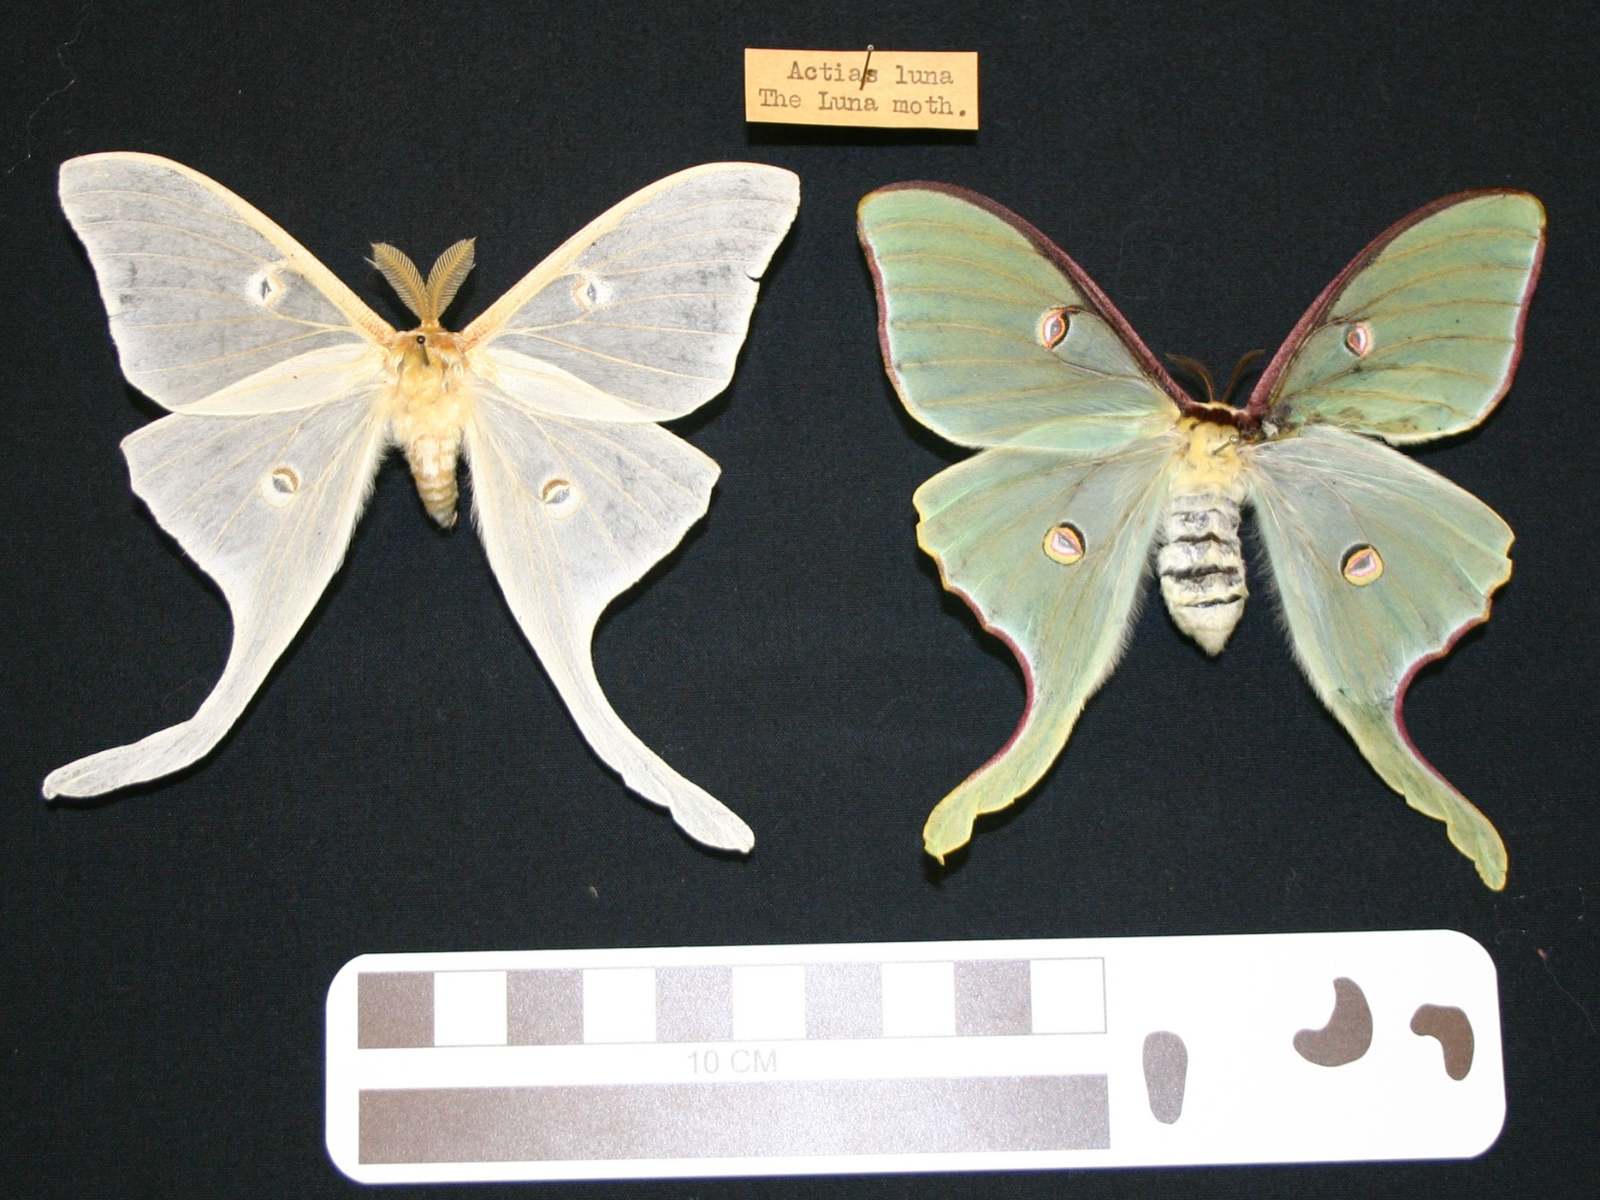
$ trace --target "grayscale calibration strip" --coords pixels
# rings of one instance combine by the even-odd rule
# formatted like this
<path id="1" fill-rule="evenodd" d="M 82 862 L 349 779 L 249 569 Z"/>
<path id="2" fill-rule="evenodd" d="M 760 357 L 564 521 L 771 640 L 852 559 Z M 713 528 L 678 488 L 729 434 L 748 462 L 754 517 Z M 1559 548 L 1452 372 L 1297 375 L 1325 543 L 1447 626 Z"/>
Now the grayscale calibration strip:
<path id="1" fill-rule="evenodd" d="M 1473 1157 L 1493 1143 L 1505 1118 L 1496 980 L 1492 961 L 1474 941 L 1448 930 L 1375 933 L 473 953 L 360 956 L 344 967 L 328 991 L 327 1142 L 336 1166 L 361 1182 L 578 1179 Z"/>

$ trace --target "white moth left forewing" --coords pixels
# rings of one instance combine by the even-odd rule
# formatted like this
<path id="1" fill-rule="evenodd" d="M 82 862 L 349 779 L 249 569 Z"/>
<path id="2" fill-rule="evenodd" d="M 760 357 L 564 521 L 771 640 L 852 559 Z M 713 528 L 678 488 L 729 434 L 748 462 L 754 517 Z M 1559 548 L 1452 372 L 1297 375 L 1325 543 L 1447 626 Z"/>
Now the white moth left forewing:
<path id="1" fill-rule="evenodd" d="M 563 400 L 548 398 L 551 375 L 578 380 L 629 409 L 632 420 L 664 421 L 691 411 L 727 387 L 745 335 L 760 279 L 799 206 L 798 179 L 787 171 L 755 164 L 727 163 L 695 167 L 649 186 L 587 225 L 461 333 L 470 356 L 484 356 L 510 398 L 540 410 Z"/>

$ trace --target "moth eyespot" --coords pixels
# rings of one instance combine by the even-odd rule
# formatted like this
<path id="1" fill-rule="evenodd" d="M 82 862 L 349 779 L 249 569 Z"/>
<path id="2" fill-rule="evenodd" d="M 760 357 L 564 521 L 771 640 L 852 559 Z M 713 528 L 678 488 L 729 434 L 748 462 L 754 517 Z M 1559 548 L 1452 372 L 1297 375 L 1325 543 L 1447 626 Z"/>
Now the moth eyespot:
<path id="1" fill-rule="evenodd" d="M 1044 348 L 1052 350 L 1063 341 L 1069 329 L 1070 320 L 1068 308 L 1055 308 L 1046 311 L 1040 319 L 1037 331 L 1037 339 Z"/>
<path id="2" fill-rule="evenodd" d="M 1383 574 L 1384 566 L 1382 559 L 1374 547 L 1368 544 L 1361 544 L 1353 547 L 1346 552 L 1341 563 L 1341 571 L 1346 581 L 1355 586 L 1365 586 L 1374 582 Z"/>
<path id="3" fill-rule="evenodd" d="M 1363 322 L 1357 322 L 1349 327 L 1344 339 L 1346 347 L 1358 358 L 1366 357 L 1370 352 L 1374 343 L 1374 338 L 1370 326 Z"/>
<path id="4" fill-rule="evenodd" d="M 586 271 L 580 271 L 573 284 L 573 297 L 577 304 L 586 311 L 610 297 L 608 291 L 597 277 Z"/>
<path id="5" fill-rule="evenodd" d="M 540 492 L 540 498 L 546 509 L 548 515 L 555 519 L 563 519 L 571 515 L 581 503 L 578 488 L 566 479 L 554 478 L 545 483 Z"/>
<path id="6" fill-rule="evenodd" d="M 261 269 L 250 276 L 246 283 L 245 290 L 248 299 L 265 308 L 273 308 L 284 295 L 286 288 L 278 272 L 278 264 L 272 264 Z"/>
<path id="7" fill-rule="evenodd" d="M 291 467 L 284 465 L 271 469 L 261 480 L 260 489 L 264 499 L 272 508 L 284 508 L 295 498 L 302 484 L 298 473 Z"/>
<path id="8" fill-rule="evenodd" d="M 1080 561 L 1086 553 L 1085 541 L 1082 532 L 1071 523 L 1063 522 L 1052 528 L 1046 535 L 1043 545 L 1044 552 L 1051 560 L 1064 565 L 1072 565 Z"/>

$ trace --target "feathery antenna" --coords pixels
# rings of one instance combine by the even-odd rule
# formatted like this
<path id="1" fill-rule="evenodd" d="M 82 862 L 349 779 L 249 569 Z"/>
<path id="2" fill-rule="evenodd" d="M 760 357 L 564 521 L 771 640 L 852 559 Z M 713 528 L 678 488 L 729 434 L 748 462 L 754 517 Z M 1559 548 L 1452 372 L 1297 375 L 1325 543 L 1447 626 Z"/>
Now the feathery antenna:
<path id="1" fill-rule="evenodd" d="M 475 238 L 461 239 L 449 247 L 438 257 L 430 271 L 426 285 L 431 307 L 431 318 L 437 321 L 453 300 L 458 290 L 475 263 Z"/>
<path id="2" fill-rule="evenodd" d="M 443 252 L 435 262 L 426 281 L 410 258 L 396 247 L 383 243 L 374 243 L 372 264 L 381 272 L 402 300 L 424 325 L 438 325 L 440 317 L 452 301 L 474 264 L 474 239 L 459 240 Z"/>
<path id="3" fill-rule="evenodd" d="M 1223 396 L 1223 403 L 1231 404 L 1235 391 L 1250 367 L 1254 362 L 1265 355 L 1265 349 L 1256 349 L 1243 355 L 1237 363 L 1233 371 Z"/>
<path id="4" fill-rule="evenodd" d="M 407 255 L 393 246 L 383 243 L 374 243 L 372 265 L 379 269 L 401 299 L 420 321 L 427 322 L 428 318 L 426 311 L 428 307 L 427 290 L 419 271 Z"/>
<path id="5" fill-rule="evenodd" d="M 1199 360 L 1183 355 L 1167 354 L 1166 358 L 1185 375 L 1204 383 L 1207 403 L 1216 403 L 1216 398 L 1214 380 L 1207 367 Z"/>

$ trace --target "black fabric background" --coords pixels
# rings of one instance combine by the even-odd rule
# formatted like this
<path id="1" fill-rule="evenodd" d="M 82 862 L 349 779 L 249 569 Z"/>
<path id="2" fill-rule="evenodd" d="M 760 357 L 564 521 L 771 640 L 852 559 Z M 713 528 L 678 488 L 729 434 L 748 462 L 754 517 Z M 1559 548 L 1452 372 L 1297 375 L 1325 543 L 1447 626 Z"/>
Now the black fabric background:
<path id="1" fill-rule="evenodd" d="M 1600 1192 L 1600 946 L 1596 940 L 1596 441 L 1594 363 L 1600 234 L 1595 145 L 1600 15 L 1592 4 L 946 3 L 114 4 L 8 5 L 0 118 L 0 276 L 5 285 L 0 821 L 0 1192 L 32 1196 L 339 1196 L 354 1192 L 322 1150 L 323 994 L 336 969 L 358 952 L 1451 927 L 1481 941 L 1500 968 L 1509 1112 L 1500 1142 L 1476 1162 L 547 1186 L 569 1196 L 1588 1196 Z M 1154 349 L 1198 355 L 1224 374 L 1243 350 L 1275 347 L 1317 292 L 1368 239 L 1420 204 L 1461 188 L 1510 185 L 1536 192 L 1549 208 L 1549 249 L 1514 390 L 1483 428 L 1417 456 L 1498 509 L 1517 532 L 1515 580 L 1496 597 L 1494 618 L 1418 681 L 1406 713 L 1416 744 L 1499 825 L 1512 855 L 1509 888 L 1490 894 L 1443 833 L 1385 788 L 1296 672 L 1264 585 L 1221 660 L 1207 661 L 1148 604 L 1123 661 L 1044 784 L 942 872 L 919 855 L 919 827 L 930 805 L 1006 740 L 1022 708 L 1020 671 L 940 584 L 914 540 L 913 488 L 960 455 L 906 418 L 881 370 L 871 284 L 854 236 L 854 204 L 876 185 L 916 178 L 950 181 L 988 194 L 1040 226 L 1092 273 Z M 428 259 L 456 237 L 476 235 L 481 263 L 455 313 L 468 320 L 571 232 L 639 186 L 700 161 L 754 158 L 801 174 L 801 216 L 768 276 L 733 387 L 675 428 L 723 465 L 710 516 L 603 621 L 594 652 L 611 701 L 647 743 L 750 820 L 760 841 L 748 862 L 701 852 L 592 757 L 511 621 L 471 530 L 435 532 L 397 461 L 387 464 L 340 577 L 231 737 L 198 770 L 99 804 L 46 807 L 37 788 L 49 768 L 187 717 L 217 678 L 230 639 L 226 607 L 130 495 L 117 441 L 160 411 L 122 381 L 88 263 L 55 204 L 54 170 L 69 155 L 115 149 L 163 153 L 209 174 L 271 215 L 388 317 L 403 315 L 364 258 L 376 238 Z M 748 127 L 741 116 L 742 47 L 857 47 L 980 51 L 984 126 L 974 137 L 880 135 Z M 417 1195 L 504 1196 L 534 1187 L 413 1188 Z"/>

